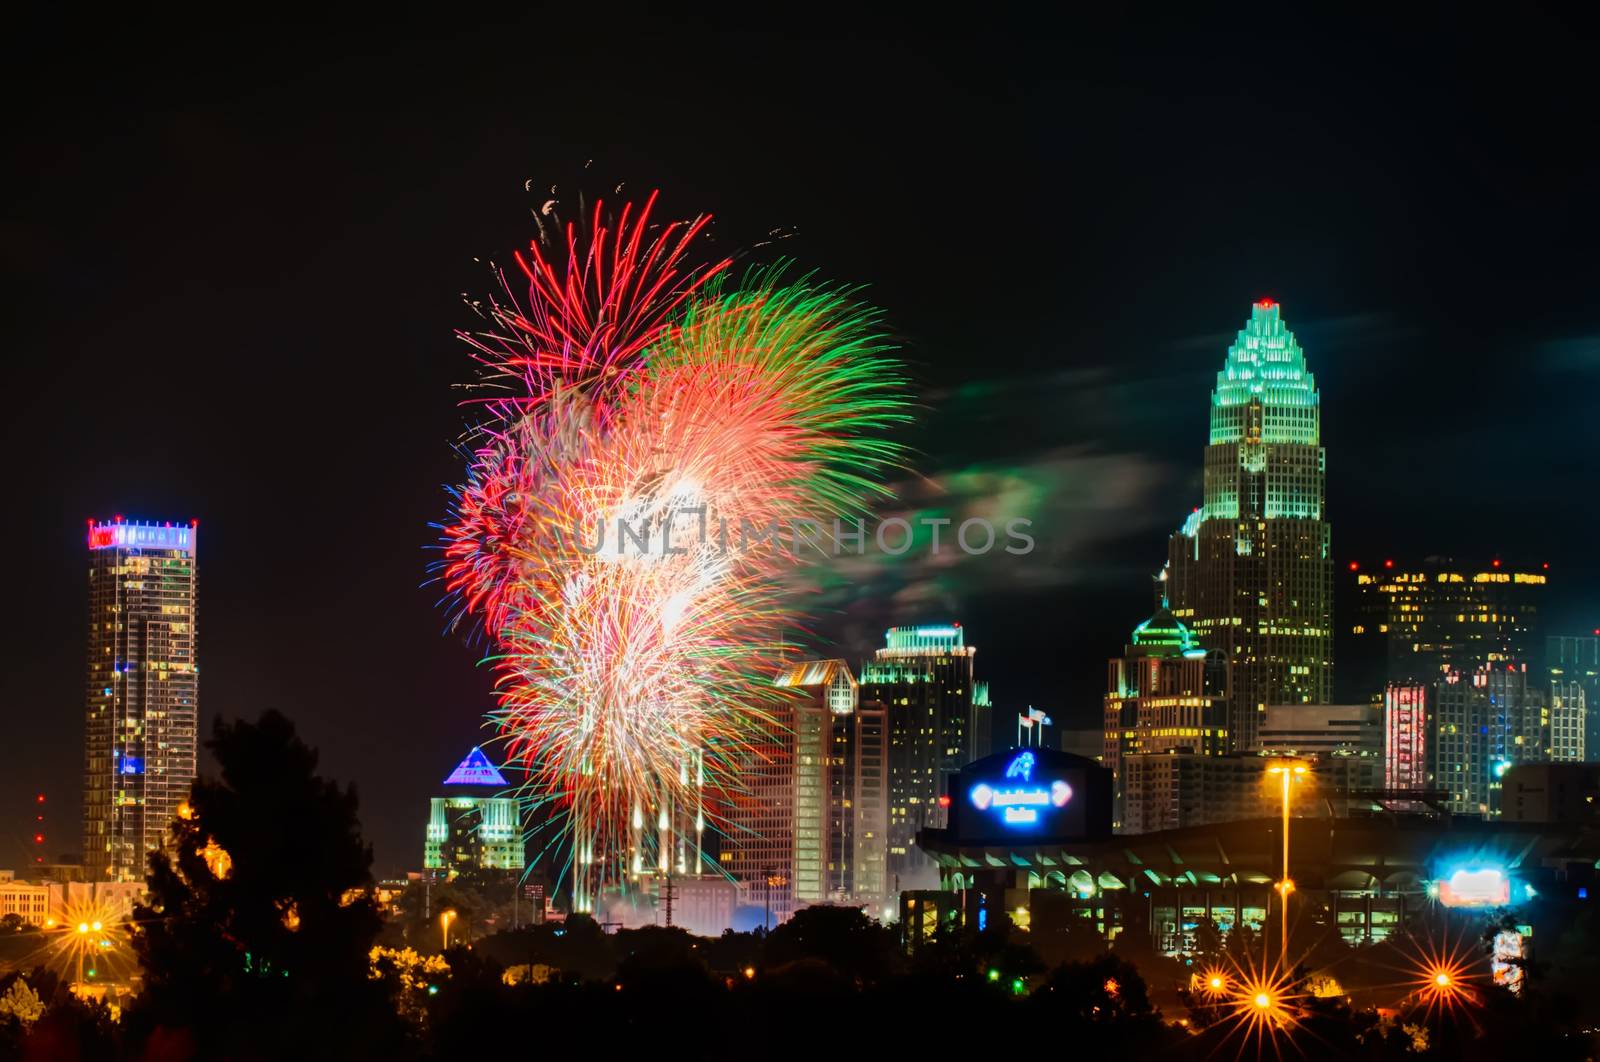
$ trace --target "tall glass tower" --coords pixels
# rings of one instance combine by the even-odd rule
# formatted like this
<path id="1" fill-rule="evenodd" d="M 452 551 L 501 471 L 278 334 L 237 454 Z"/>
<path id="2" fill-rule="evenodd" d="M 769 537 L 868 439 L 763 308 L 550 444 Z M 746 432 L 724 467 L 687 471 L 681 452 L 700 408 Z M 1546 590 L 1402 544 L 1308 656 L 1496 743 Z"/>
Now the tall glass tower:
<path id="1" fill-rule="evenodd" d="M 861 669 L 860 700 L 878 702 L 887 708 L 888 744 L 887 758 L 889 799 L 887 875 L 891 893 L 913 888 L 933 874 L 932 863 L 914 844 L 919 829 L 945 827 L 950 780 L 961 767 L 987 753 L 991 713 L 986 690 L 980 694 L 973 677 L 976 647 L 967 645 L 960 623 L 889 628 L 884 646 Z"/>
<path id="2" fill-rule="evenodd" d="M 88 522 L 89 580 L 84 793 L 84 864 L 90 880 L 140 880 L 145 876 L 148 852 L 161 846 L 168 827 L 187 797 L 196 773 L 197 688 L 196 635 L 196 524 L 125 523 L 120 517 L 109 523 Z"/>
<path id="3" fill-rule="evenodd" d="M 1163 574 L 1172 610 L 1207 650 L 1221 651 L 1228 667 L 1226 695 L 1231 745 L 1237 752 L 1253 748 L 1267 704 L 1329 703 L 1332 692 L 1332 567 L 1329 526 L 1325 518 L 1325 450 L 1321 447 L 1319 393 L 1300 346 L 1281 320 L 1278 303 L 1261 299 L 1229 350 L 1211 397 L 1209 443 L 1205 453 L 1203 503 L 1170 539 L 1168 565 Z"/>

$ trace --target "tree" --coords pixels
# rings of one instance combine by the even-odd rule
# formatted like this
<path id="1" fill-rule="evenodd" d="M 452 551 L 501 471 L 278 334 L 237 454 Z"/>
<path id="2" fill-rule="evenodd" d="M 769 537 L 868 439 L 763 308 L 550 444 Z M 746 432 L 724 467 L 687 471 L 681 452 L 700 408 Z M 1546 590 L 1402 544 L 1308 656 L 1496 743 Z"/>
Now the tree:
<path id="1" fill-rule="evenodd" d="M 0 999 L 0 1017 L 12 1018 L 26 1028 L 36 1021 L 43 1015 L 45 1008 L 39 996 L 30 986 L 25 979 L 19 977 L 11 984 L 10 988 Z"/>
<path id="2" fill-rule="evenodd" d="M 1133 965 L 1109 953 L 1087 962 L 1065 964 L 1057 969 L 1030 995 L 1026 1005 L 1039 1013 L 1053 1035 L 1068 1039 L 1078 1051 L 1096 1048 L 1113 1048 L 1119 1053 L 1157 1055 L 1176 1041 L 1176 1036 L 1163 1022 L 1149 999 L 1147 986 Z"/>
<path id="3" fill-rule="evenodd" d="M 900 959 L 896 932 L 868 918 L 859 908 L 821 905 L 800 909 L 786 922 L 774 929 L 765 942 L 764 959 L 767 966 L 777 966 L 803 959 L 820 959 L 846 978 L 862 983 L 870 983 L 883 979 L 896 969 Z"/>
<path id="4" fill-rule="evenodd" d="M 380 982 L 368 980 L 369 955 L 380 924 L 377 908 L 359 891 L 370 884 L 371 851 L 361 838 L 355 793 L 316 774 L 317 753 L 297 738 L 293 725 L 279 713 L 269 711 L 256 722 L 218 723 L 208 744 L 221 768 L 220 778 L 200 778 L 171 829 L 171 846 L 150 856 L 149 905 L 136 908 L 134 947 L 144 971 L 144 988 L 128 1017 L 134 1036 L 185 1034 L 201 1057 L 303 1053 L 312 1042 L 320 1053 L 372 1053 L 401 1029 Z"/>

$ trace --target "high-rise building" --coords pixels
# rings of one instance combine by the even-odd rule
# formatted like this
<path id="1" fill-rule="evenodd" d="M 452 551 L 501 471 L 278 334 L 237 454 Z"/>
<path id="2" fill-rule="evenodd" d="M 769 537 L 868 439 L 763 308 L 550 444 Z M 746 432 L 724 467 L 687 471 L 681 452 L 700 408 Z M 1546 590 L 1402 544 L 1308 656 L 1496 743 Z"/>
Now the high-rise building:
<path id="1" fill-rule="evenodd" d="M 1321 444 L 1319 394 L 1303 353 L 1272 300 L 1260 300 L 1230 349 L 1211 396 L 1209 442 L 1205 453 L 1203 502 L 1171 538 L 1163 576 L 1172 610 L 1205 649 L 1220 652 L 1226 664 L 1226 698 L 1231 746 L 1240 751 L 1253 747 L 1267 704 L 1328 703 L 1332 694 L 1332 568 L 1330 533 L 1325 510 L 1325 452 Z"/>
<path id="2" fill-rule="evenodd" d="M 1586 723 L 1589 709 L 1585 687 L 1580 681 L 1553 678 L 1549 685 L 1549 740 L 1548 757 L 1551 762 L 1584 762 L 1587 758 Z"/>
<path id="3" fill-rule="evenodd" d="M 1552 742 L 1549 694 L 1526 664 L 1487 664 L 1470 671 L 1450 671 L 1434 685 L 1433 721 L 1430 725 L 1429 787 L 1449 792 L 1445 805 L 1453 812 L 1490 816 L 1498 813 L 1502 775 L 1514 764 L 1550 762 Z"/>
<path id="4" fill-rule="evenodd" d="M 843 660 L 802 661 L 782 670 L 773 681 L 791 697 L 769 711 L 768 734 L 752 749 L 740 793 L 734 794 L 729 826 L 719 856 L 722 867 L 739 886 L 741 903 L 767 908 L 775 922 L 785 920 L 797 907 L 824 902 L 859 903 L 877 909 L 885 899 L 884 874 L 887 843 L 886 714 L 882 705 L 860 701 L 858 682 Z"/>
<path id="5" fill-rule="evenodd" d="M 1181 752 L 1213 757 L 1228 752 L 1228 731 L 1222 695 L 1225 680 L 1220 656 L 1200 648 L 1187 628 L 1164 607 L 1133 630 L 1123 656 L 1110 660 L 1104 708 L 1103 746 L 1100 762 L 1113 772 L 1113 829 L 1122 830 L 1129 801 L 1131 780 L 1124 768 L 1126 757 Z M 1169 779 L 1159 768 L 1139 778 Z M 1175 795 L 1162 807 L 1179 800 Z"/>
<path id="6" fill-rule="evenodd" d="M 1353 561 L 1348 567 L 1356 604 L 1350 622 L 1352 652 L 1360 658 L 1383 662 L 1383 680 L 1389 683 L 1435 682 L 1452 670 L 1466 672 L 1487 665 L 1515 662 L 1538 665 L 1545 647 L 1538 618 L 1538 606 L 1549 582 L 1547 568 L 1514 568 L 1497 560 L 1482 566 L 1461 565 L 1448 558 L 1434 556 L 1415 563 L 1390 560 L 1369 567 Z M 1372 696 L 1384 689 L 1381 682 L 1362 694 Z"/>
<path id="7" fill-rule="evenodd" d="M 795 910 L 796 801 L 800 711 L 797 698 L 767 706 L 740 764 L 738 788 L 728 794 L 727 824 L 716 856 L 724 873 L 737 884 L 740 904 L 763 907 L 774 925 L 785 920 Z M 820 853 L 813 852 L 811 858 L 820 862 Z"/>
<path id="8" fill-rule="evenodd" d="M 890 628 L 885 647 L 875 652 L 874 660 L 861 666 L 861 699 L 884 705 L 888 714 L 889 847 L 886 874 L 891 892 L 912 887 L 911 875 L 934 879 L 933 866 L 913 844 L 919 829 L 944 827 L 949 778 L 986 748 L 992 721 L 986 693 L 979 695 L 974 678 L 975 647 L 966 645 L 961 624 Z"/>
<path id="9" fill-rule="evenodd" d="M 1538 621 L 1539 604 L 1548 583 L 1547 566 L 1519 568 L 1494 560 L 1484 565 L 1463 565 L 1445 557 L 1431 556 L 1417 562 L 1386 560 L 1372 566 L 1353 561 L 1346 572 L 1356 606 L 1343 634 L 1344 661 L 1359 678 L 1359 688 L 1345 686 L 1346 691 L 1382 700 L 1386 737 L 1385 787 L 1392 789 L 1438 789 L 1451 794 L 1446 803 L 1455 812 L 1486 815 L 1496 803 L 1497 779 L 1488 772 L 1553 754 L 1552 690 L 1538 689 L 1543 642 Z M 1560 732 L 1563 756 L 1576 751 L 1574 726 L 1582 723 L 1574 700 L 1562 698 Z"/>
<path id="10" fill-rule="evenodd" d="M 1384 788 L 1395 790 L 1423 790 L 1429 788 L 1431 728 L 1434 724 L 1435 682 L 1390 682 L 1384 689 L 1382 706 L 1384 722 Z"/>
<path id="11" fill-rule="evenodd" d="M 188 796 L 196 773 L 197 688 L 197 525 L 128 522 L 119 517 L 110 522 L 88 522 L 89 582 L 84 780 L 84 863 L 90 880 L 143 880 L 149 852 L 163 845 L 169 825 Z"/>
<path id="12" fill-rule="evenodd" d="M 1547 638 L 1545 659 L 1552 685 L 1553 695 L 1557 683 L 1577 684 L 1583 696 L 1584 720 L 1583 725 L 1585 758 L 1600 758 L 1600 629 L 1590 636 L 1555 636 Z M 1570 687 L 1560 694 L 1569 705 L 1573 702 Z"/>
<path id="13" fill-rule="evenodd" d="M 444 794 L 431 800 L 425 843 L 424 868 L 453 877 L 463 872 L 484 871 L 522 872 L 525 865 L 525 845 L 517 798 L 506 795 L 507 782 L 479 748 L 475 746 L 443 782 Z"/>

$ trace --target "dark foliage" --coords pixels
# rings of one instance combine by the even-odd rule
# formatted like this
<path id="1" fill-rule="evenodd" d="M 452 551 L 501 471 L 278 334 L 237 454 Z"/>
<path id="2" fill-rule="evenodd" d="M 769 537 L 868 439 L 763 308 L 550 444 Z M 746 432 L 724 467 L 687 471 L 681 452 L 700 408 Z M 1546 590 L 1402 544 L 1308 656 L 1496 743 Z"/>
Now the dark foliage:
<path id="1" fill-rule="evenodd" d="M 370 950 L 381 923 L 371 902 L 350 893 L 370 883 L 371 851 L 361 838 L 355 793 L 316 775 L 316 753 L 299 740 L 290 721 L 271 711 L 256 722 L 218 723 L 208 744 L 220 767 L 220 778 L 196 781 L 185 814 L 172 823 L 172 853 L 151 856 L 149 906 L 136 909 L 134 947 L 143 969 L 144 987 L 124 1021 L 132 1043 L 165 1045 L 166 1057 L 269 1058 L 369 1050 L 400 1035 L 391 1006 L 367 975 Z"/>

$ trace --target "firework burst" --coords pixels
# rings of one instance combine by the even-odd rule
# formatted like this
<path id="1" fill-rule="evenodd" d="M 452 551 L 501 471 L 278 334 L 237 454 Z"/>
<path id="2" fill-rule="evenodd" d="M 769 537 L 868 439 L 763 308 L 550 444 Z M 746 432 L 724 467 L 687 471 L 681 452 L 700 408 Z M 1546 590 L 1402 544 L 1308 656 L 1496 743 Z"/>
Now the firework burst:
<path id="1" fill-rule="evenodd" d="M 823 515 L 859 513 L 900 451 L 883 433 L 907 417 L 902 379 L 874 313 L 857 305 L 852 293 L 757 270 L 738 285 L 686 264 L 688 243 L 703 229 L 703 218 L 647 238 L 648 203 L 632 222 L 627 208 L 612 236 L 596 213 L 593 244 L 581 252 L 569 231 L 564 275 L 538 254 L 527 264 L 532 312 L 497 311 L 506 330 L 493 343 L 470 337 L 493 382 L 522 389 L 494 400 L 443 532 L 439 574 L 450 600 L 451 624 L 478 622 L 494 645 L 499 725 L 510 764 L 525 769 L 532 792 L 561 806 L 586 891 L 654 865 L 666 870 L 672 822 L 701 832 L 734 790 L 736 769 L 770 727 L 769 707 L 782 695 L 769 682 L 796 622 L 785 577 L 791 541 L 744 549 L 747 534 Z"/>

